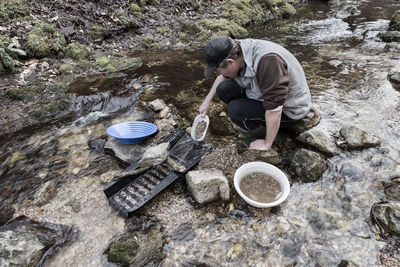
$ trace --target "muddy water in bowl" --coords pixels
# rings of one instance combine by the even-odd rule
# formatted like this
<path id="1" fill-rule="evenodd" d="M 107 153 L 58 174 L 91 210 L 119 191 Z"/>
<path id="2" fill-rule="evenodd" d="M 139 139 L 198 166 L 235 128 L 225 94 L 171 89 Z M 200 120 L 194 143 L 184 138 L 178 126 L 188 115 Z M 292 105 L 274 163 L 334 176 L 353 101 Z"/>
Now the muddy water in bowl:
<path id="1" fill-rule="evenodd" d="M 279 182 L 272 177 L 263 173 L 252 173 L 242 178 L 240 182 L 240 188 L 243 193 L 249 198 L 253 200 L 258 202 L 267 203 L 275 201 L 279 196 L 281 192 L 281 188 Z"/>

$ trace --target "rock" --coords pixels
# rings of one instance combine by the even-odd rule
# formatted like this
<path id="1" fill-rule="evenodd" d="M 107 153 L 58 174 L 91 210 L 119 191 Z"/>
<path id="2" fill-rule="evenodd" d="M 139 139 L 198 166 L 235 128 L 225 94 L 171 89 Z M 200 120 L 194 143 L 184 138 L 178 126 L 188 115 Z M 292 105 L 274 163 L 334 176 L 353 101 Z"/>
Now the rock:
<path id="1" fill-rule="evenodd" d="M 381 33 L 377 36 L 385 42 L 400 42 L 400 31 L 386 31 L 388 32 Z"/>
<path id="2" fill-rule="evenodd" d="M 343 145 L 348 148 L 353 149 L 360 149 L 377 146 L 380 145 L 381 141 L 380 139 L 366 132 L 361 130 L 355 126 L 351 125 L 347 125 L 342 127 L 340 131 L 341 136 L 343 137 L 345 142 Z"/>
<path id="3" fill-rule="evenodd" d="M 241 154 L 241 156 L 249 161 L 260 161 L 272 164 L 274 165 L 278 164 L 282 162 L 277 151 L 273 149 L 271 149 L 266 151 L 254 150 L 247 150 Z"/>
<path id="4" fill-rule="evenodd" d="M 171 119 L 167 119 L 163 118 L 165 119 L 158 120 L 154 123 L 157 125 L 159 131 L 162 132 L 167 132 L 168 134 L 173 131 L 176 125 L 178 125 L 178 124 L 175 120 Z"/>
<path id="5" fill-rule="evenodd" d="M 305 149 L 296 150 L 293 156 L 290 160 L 290 166 L 297 176 L 301 177 L 304 181 L 317 181 L 325 171 L 328 167 L 322 155 L 318 153 Z"/>
<path id="6" fill-rule="evenodd" d="M 165 118 L 169 117 L 170 113 L 170 108 L 167 106 L 163 108 L 160 112 L 159 117 L 161 118 Z"/>
<path id="7" fill-rule="evenodd" d="M 396 13 L 392 16 L 391 21 L 390 21 L 388 30 L 393 31 L 400 31 L 400 13 L 398 12 Z"/>
<path id="8" fill-rule="evenodd" d="M 400 236 L 400 209 L 398 206 L 391 203 L 386 203 L 384 204 L 379 204 L 374 207 L 373 211 L 376 219 L 380 224 L 388 233 L 393 234 L 397 236 Z"/>
<path id="9" fill-rule="evenodd" d="M 4 226 L 0 227 L 0 262 L 2 266 L 44 266 L 47 259 L 56 253 L 62 247 L 76 241 L 79 232 L 75 226 L 71 226 L 40 222 L 33 221 L 24 216 L 20 216 Z"/>
<path id="10" fill-rule="evenodd" d="M 159 228 L 154 226 L 147 229 L 145 234 L 139 232 L 135 233 L 132 233 L 127 236 L 123 236 L 121 237 L 110 245 L 108 260 L 112 262 L 120 263 L 124 266 L 144 266 L 152 262 L 159 262 L 162 256 L 161 251 L 163 244 L 163 236 Z"/>
<path id="11" fill-rule="evenodd" d="M 400 52 L 400 43 L 398 42 L 391 42 L 393 43 L 389 43 L 385 45 L 384 49 L 385 51 Z"/>
<path id="12" fill-rule="evenodd" d="M 188 190 L 196 201 L 201 204 L 211 202 L 220 198 L 225 201 L 229 200 L 230 191 L 228 181 L 227 179 L 220 170 L 207 169 L 203 170 L 192 171 L 188 172 L 186 176 L 186 181 L 188 186 Z"/>
<path id="13" fill-rule="evenodd" d="M 37 193 L 35 199 L 34 198 L 33 204 L 41 206 L 39 205 L 42 205 L 48 203 L 51 198 L 55 196 L 56 190 L 56 183 L 53 181 L 47 181 L 47 182 L 43 184 L 43 185 Z"/>
<path id="14" fill-rule="evenodd" d="M 173 169 L 173 170 L 181 173 L 186 171 L 186 167 L 185 166 L 178 163 L 169 156 L 168 156 L 166 160 L 167 165 Z"/>
<path id="15" fill-rule="evenodd" d="M 392 83 L 397 84 L 395 85 L 400 85 L 400 72 L 397 72 L 389 74 L 389 81 Z"/>
<path id="16" fill-rule="evenodd" d="M 155 99 L 157 100 L 152 100 L 154 101 L 149 102 L 149 106 L 153 111 L 158 112 L 165 108 L 166 106 L 165 102 L 163 101 L 165 100 L 159 99 Z"/>
<path id="17" fill-rule="evenodd" d="M 142 155 L 145 148 L 143 146 L 137 145 L 132 145 L 124 144 L 113 138 L 112 138 L 105 142 L 104 149 L 112 154 L 117 158 L 126 164 L 130 165 L 129 164 L 140 159 Z"/>
<path id="18" fill-rule="evenodd" d="M 309 112 L 306 116 L 306 117 L 301 120 L 297 122 L 292 126 L 289 128 L 292 129 L 297 133 L 300 133 L 312 128 L 313 127 L 317 125 L 320 121 L 321 117 L 320 112 L 320 108 L 318 104 L 312 103 L 311 108 Z"/>
<path id="19" fill-rule="evenodd" d="M 239 243 L 234 244 L 229 250 L 228 249 L 227 257 L 233 260 L 234 259 L 235 259 L 240 256 L 240 255 L 243 251 L 243 245 Z"/>
<path id="20" fill-rule="evenodd" d="M 336 146 L 334 139 L 330 136 L 329 137 L 328 133 L 322 130 L 313 128 L 301 134 L 297 137 L 298 140 L 316 148 L 320 151 L 329 155 L 329 156 L 333 156 L 338 154 L 342 152 L 340 148 Z"/>
<path id="21" fill-rule="evenodd" d="M 160 164 L 166 160 L 168 155 L 168 152 L 170 145 L 167 141 L 166 143 L 162 143 L 158 145 L 148 148 L 143 154 L 137 166 L 141 168 L 145 167 L 149 167 Z"/>

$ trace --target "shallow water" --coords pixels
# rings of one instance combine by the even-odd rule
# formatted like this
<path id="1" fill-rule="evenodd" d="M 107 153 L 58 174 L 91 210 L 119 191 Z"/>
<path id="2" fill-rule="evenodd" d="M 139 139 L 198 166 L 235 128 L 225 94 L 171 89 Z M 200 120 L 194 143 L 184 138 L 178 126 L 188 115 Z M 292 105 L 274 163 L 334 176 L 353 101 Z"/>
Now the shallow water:
<path id="1" fill-rule="evenodd" d="M 297 56 L 304 67 L 314 101 L 321 106 L 322 121 L 317 127 L 336 134 L 343 124 L 352 124 L 383 139 L 381 147 L 358 151 L 348 151 L 329 159 L 329 168 L 320 180 L 314 183 L 302 183 L 291 177 L 292 187 L 290 196 L 275 214 L 265 210 L 250 208 L 242 204 L 237 207 L 219 203 L 198 207 L 190 202 L 186 194 L 175 194 L 169 189 L 157 196 L 143 212 L 156 218 L 163 227 L 167 241 L 163 248 L 166 258 L 195 263 L 222 264 L 261 264 L 275 261 L 286 264 L 331 266 L 347 260 L 366 267 L 379 263 L 379 250 L 386 245 L 375 238 L 374 228 L 368 225 L 370 207 L 384 197 L 381 181 L 387 181 L 392 174 L 400 172 L 400 119 L 399 92 L 393 89 L 386 77 L 391 70 L 400 70 L 400 63 L 398 54 L 383 51 L 384 44 L 375 36 L 386 29 L 393 11 L 400 9 L 399 1 L 381 1 L 356 1 L 357 10 L 352 16 L 343 8 L 329 12 L 328 7 L 320 2 L 314 2 L 288 21 L 272 22 L 251 27 L 252 37 L 272 40 L 285 46 Z M 81 265 L 107 266 L 103 253 L 113 238 L 123 232 L 126 222 L 110 208 L 103 192 L 104 178 L 120 167 L 112 158 L 89 149 L 88 142 L 105 135 L 106 126 L 126 120 L 151 120 L 151 115 L 136 107 L 137 92 L 133 89 L 136 85 L 139 91 L 154 83 L 156 88 L 146 95 L 146 101 L 161 98 L 177 107 L 180 115 L 190 122 L 197 113 L 197 109 L 211 85 L 211 81 L 202 79 L 203 62 L 201 51 L 147 51 L 140 54 L 145 64 L 139 69 L 110 76 L 83 77 L 71 83 L 71 92 L 77 95 L 76 110 L 84 114 L 78 119 L 46 130 L 30 129 L 29 136 L 22 140 L 18 139 L 1 147 L 0 189 L 1 199 L 15 208 L 17 214 L 25 214 L 34 219 L 66 224 L 76 224 L 80 230 L 79 240 L 55 256 L 50 263 L 55 266 Z M 39 207 L 31 204 L 40 186 L 49 180 L 57 182 L 56 196 L 48 203 Z M 226 252 L 239 243 L 244 249 L 237 259 Z M 190 238 L 179 238 L 184 223 L 190 224 Z M 209 212 L 215 220 L 205 217 Z M 153 81 L 145 79 L 148 73 Z"/>

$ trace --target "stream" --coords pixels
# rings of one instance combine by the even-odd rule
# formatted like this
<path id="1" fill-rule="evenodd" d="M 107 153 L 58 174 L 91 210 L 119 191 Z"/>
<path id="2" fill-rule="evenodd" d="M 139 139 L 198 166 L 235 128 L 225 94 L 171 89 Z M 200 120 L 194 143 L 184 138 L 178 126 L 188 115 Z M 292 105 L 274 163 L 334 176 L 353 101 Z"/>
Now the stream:
<path id="1" fill-rule="evenodd" d="M 379 236 L 379 232 L 370 222 L 370 212 L 373 205 L 386 197 L 381 183 L 400 173 L 400 93 L 393 88 L 387 77 L 392 70 L 400 70 L 400 54 L 383 50 L 385 44 L 376 35 L 387 30 L 390 18 L 400 7 L 399 0 L 366 1 L 356 1 L 351 5 L 329 9 L 323 2 L 313 1 L 301 8 L 295 16 L 287 20 L 271 21 L 262 25 L 253 25 L 248 29 L 252 38 L 268 39 L 284 46 L 296 56 L 303 65 L 310 88 L 313 102 L 319 105 L 321 110 L 321 121 L 316 127 L 333 135 L 344 125 L 353 125 L 380 138 L 382 142 L 380 146 L 357 151 L 345 151 L 327 160 L 329 167 L 317 182 L 305 183 L 291 178 L 291 194 L 276 212 L 220 202 L 202 206 L 195 205 L 186 192 L 177 192 L 172 185 L 148 203 L 138 215 L 149 219 L 152 223 L 160 225 L 164 238 L 162 266 L 183 265 L 226 266 L 334 266 L 352 264 L 359 266 L 381 265 L 379 253 L 389 246 Z M 213 81 L 203 80 L 203 51 L 164 50 L 135 52 L 129 56 L 141 56 L 144 65 L 136 70 L 109 75 L 82 77 L 71 83 L 70 92 L 76 97 L 75 110 L 87 109 L 84 115 L 73 121 L 60 122 L 49 128 L 31 130 L 26 137 L 12 139 L 0 148 L 0 198 L 4 206 L 15 211 L 14 217 L 24 215 L 34 220 L 76 226 L 78 230 L 76 241 L 57 252 L 46 263 L 50 266 L 113 266 L 108 261 L 105 252 L 115 238 L 124 232 L 130 223 L 109 206 L 103 190 L 113 172 L 122 168 L 111 156 L 93 150 L 88 144 L 92 141 L 105 136 L 107 127 L 118 122 L 133 120 L 152 120 L 154 115 L 137 100 L 147 90 L 141 101 L 150 101 L 159 98 L 174 106 L 189 127 Z M 45 185 L 49 188 L 48 201 L 37 199 L 37 192 Z M 215 135 L 209 138 L 212 142 L 230 142 L 229 137 Z M 141 226 L 150 222 L 142 219 Z"/>

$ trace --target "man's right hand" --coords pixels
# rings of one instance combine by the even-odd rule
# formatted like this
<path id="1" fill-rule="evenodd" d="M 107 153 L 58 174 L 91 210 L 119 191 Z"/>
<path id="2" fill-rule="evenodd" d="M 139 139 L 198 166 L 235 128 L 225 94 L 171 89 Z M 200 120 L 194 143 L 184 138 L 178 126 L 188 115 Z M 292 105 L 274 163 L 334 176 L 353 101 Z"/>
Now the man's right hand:
<path id="1" fill-rule="evenodd" d="M 207 115 L 210 105 L 210 102 L 206 100 L 205 99 L 201 105 L 200 105 L 199 109 L 199 113 L 203 116 Z"/>

